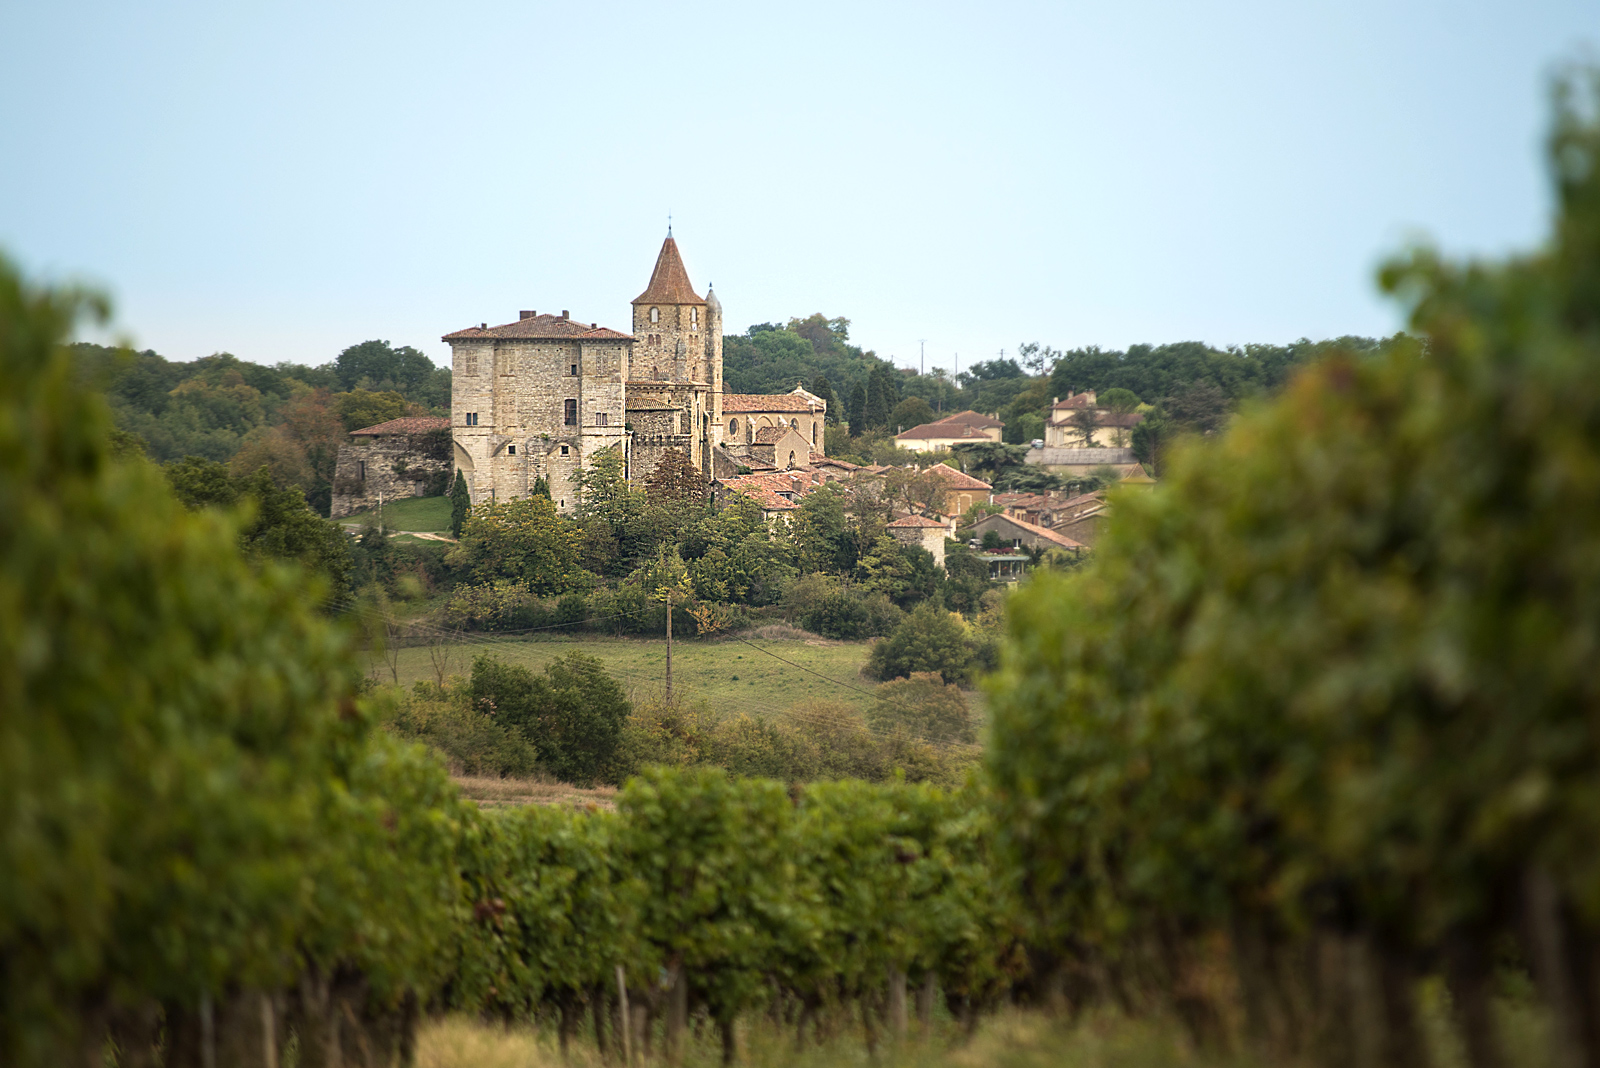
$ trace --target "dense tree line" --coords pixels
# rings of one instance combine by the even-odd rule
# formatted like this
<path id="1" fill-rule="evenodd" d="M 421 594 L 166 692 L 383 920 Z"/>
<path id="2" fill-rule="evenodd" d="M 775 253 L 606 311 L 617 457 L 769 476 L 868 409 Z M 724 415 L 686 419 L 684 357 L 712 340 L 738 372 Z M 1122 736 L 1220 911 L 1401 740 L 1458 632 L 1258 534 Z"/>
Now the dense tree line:
<path id="1" fill-rule="evenodd" d="M 348 431 L 409 414 L 448 414 L 451 374 L 408 345 L 395 348 L 385 341 L 370 341 L 349 347 L 327 364 L 312 366 L 283 362 L 270 366 L 252 364 L 225 352 L 185 363 L 169 361 L 152 351 L 130 352 L 84 343 L 71 346 L 75 366 L 85 380 L 106 392 L 118 431 L 156 462 L 165 463 L 193 457 L 232 465 L 235 474 L 251 473 L 266 465 L 280 485 L 298 485 L 316 510 L 327 515 L 338 448 Z"/>

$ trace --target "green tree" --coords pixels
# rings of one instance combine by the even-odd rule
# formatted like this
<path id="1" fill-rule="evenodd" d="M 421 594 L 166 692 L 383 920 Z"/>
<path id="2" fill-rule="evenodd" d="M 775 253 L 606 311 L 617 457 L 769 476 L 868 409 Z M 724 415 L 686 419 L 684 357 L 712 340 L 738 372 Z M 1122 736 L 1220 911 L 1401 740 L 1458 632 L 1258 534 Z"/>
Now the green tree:
<path id="1" fill-rule="evenodd" d="M 874 367 L 868 379 L 864 412 L 864 425 L 869 429 L 881 429 L 888 425 L 891 410 L 898 401 L 897 389 L 887 365 L 880 364 Z"/>
<path id="2" fill-rule="evenodd" d="M 458 467 L 455 473 L 450 493 L 451 507 L 450 529 L 452 537 L 459 538 L 465 523 L 471 510 L 471 496 L 464 476 Z M 547 491 L 544 495 L 548 500 L 549 495 Z"/>
<path id="3" fill-rule="evenodd" d="M 867 388 L 857 381 L 851 388 L 848 414 L 850 433 L 852 437 L 858 437 L 868 429 L 868 395 Z"/>
<path id="4" fill-rule="evenodd" d="M 621 732 L 632 709 L 619 685 L 607 674 L 599 660 L 575 650 L 546 666 L 543 678 L 518 665 L 507 664 L 491 656 L 480 655 L 473 661 L 470 690 L 473 707 L 505 727 L 520 731 L 534 747 L 542 767 L 561 781 L 586 785 L 612 774 Z"/>
<path id="5" fill-rule="evenodd" d="M 840 403 L 835 395 L 831 384 L 826 374 L 818 374 L 812 381 L 809 392 L 825 401 L 827 405 L 826 420 L 829 424 L 837 423 L 843 421 L 843 414 L 840 410 Z"/>
<path id="6" fill-rule="evenodd" d="M 927 401 L 920 397 L 912 396 L 901 400 L 894 408 L 888 418 L 888 427 L 897 433 L 935 420 L 935 416 Z"/>
<path id="7" fill-rule="evenodd" d="M 190 508 L 220 507 L 239 510 L 239 537 L 241 549 L 256 559 L 294 560 L 326 576 L 334 590 L 344 592 L 353 563 L 348 539 L 338 525 L 323 519 L 311 511 L 299 486 L 280 486 L 267 467 L 236 477 L 222 464 L 191 457 L 164 468 L 174 496 Z"/>
<path id="8" fill-rule="evenodd" d="M 345 430 L 351 431 L 377 425 L 407 415 L 410 406 L 400 393 L 392 391 L 375 392 L 364 389 L 356 389 L 335 396 L 334 400 Z"/>
<path id="9" fill-rule="evenodd" d="M 347 391 L 396 391 L 410 401 L 429 407 L 447 407 L 449 403 L 450 371 L 436 367 L 425 354 L 409 346 L 394 347 L 387 341 L 367 341 L 343 350 L 335 360 L 332 369 L 341 388 Z"/>
<path id="10" fill-rule="evenodd" d="M 935 601 L 927 600 L 918 605 L 888 637 L 874 645 L 868 659 L 868 671 L 878 678 L 886 680 L 924 672 L 936 672 L 947 682 L 954 683 L 966 679 L 971 658 L 965 627 L 959 617 L 947 611 Z"/>
<path id="11" fill-rule="evenodd" d="M 1130 390 L 1118 387 L 1114 387 L 1098 394 L 1097 401 L 1099 407 L 1117 414 L 1126 414 L 1134 412 L 1140 404 L 1140 398 Z"/>
<path id="12" fill-rule="evenodd" d="M 555 513 L 553 502 L 547 497 L 537 495 L 505 501 L 488 501 L 473 507 L 462 528 L 459 545 L 451 555 L 470 568 L 481 583 L 506 578 L 525 584 L 540 597 L 563 593 L 580 583 L 578 568 L 579 540 L 575 526 Z"/>

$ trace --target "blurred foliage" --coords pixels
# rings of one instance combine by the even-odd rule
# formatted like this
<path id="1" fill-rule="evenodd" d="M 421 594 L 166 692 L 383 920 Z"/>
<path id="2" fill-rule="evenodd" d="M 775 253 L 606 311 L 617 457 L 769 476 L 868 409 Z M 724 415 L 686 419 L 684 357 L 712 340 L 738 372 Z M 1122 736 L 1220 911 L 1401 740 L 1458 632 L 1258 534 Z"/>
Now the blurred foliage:
<path id="1" fill-rule="evenodd" d="M 1414 979 L 1428 969 L 1445 975 L 1470 1064 L 1498 1064 L 1504 1053 L 1489 1006 L 1500 960 L 1526 961 L 1554 1017 L 1549 1063 L 1592 1063 L 1600 1054 L 1585 990 L 1600 929 L 1600 795 L 1600 675 L 1600 258 L 1600 74 L 1561 84 L 1549 152 L 1559 210 L 1548 247 L 1508 262 L 1453 264 L 1420 247 L 1385 266 L 1381 284 L 1410 308 L 1413 337 L 1382 347 L 1345 346 L 1294 379 L 1276 403 L 1247 407 L 1224 436 L 1173 449 L 1163 488 L 1121 497 L 1090 565 L 1071 577 L 1041 576 L 1011 600 L 1012 649 L 994 686 L 992 770 L 1008 846 L 1019 861 L 1039 940 L 1080 976 L 1096 970 L 1184 1016 L 1202 1042 L 1222 1040 L 1228 997 L 1200 980 L 1227 944 L 1248 1034 L 1264 1053 L 1342 1066 L 1368 1048 L 1382 1065 L 1423 1063 Z"/>

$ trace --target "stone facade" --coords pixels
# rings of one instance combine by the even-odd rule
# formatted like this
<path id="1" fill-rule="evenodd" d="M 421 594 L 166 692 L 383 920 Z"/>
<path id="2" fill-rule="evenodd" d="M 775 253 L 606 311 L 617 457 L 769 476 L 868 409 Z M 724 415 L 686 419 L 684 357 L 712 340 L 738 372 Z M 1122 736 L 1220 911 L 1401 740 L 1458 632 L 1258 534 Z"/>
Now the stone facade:
<path id="1" fill-rule="evenodd" d="M 455 465 L 466 476 L 473 502 L 526 495 L 540 476 L 547 478 L 558 511 L 571 512 L 577 505 L 576 475 L 604 448 L 621 447 L 630 479 L 642 485 L 668 448 L 678 449 L 710 476 L 713 448 L 721 442 L 722 314 L 714 293 L 700 298 L 691 287 L 675 242 L 669 234 L 661 250 L 648 289 L 633 302 L 633 335 L 571 319 L 566 310 L 556 315 L 524 311 L 516 322 L 490 327 L 487 323 L 446 335 L 453 358 L 452 426 Z"/>
<path id="2" fill-rule="evenodd" d="M 340 447 L 335 468 L 330 516 L 335 519 L 397 499 L 443 492 L 450 478 L 452 449 L 449 418 L 405 417 L 352 432 Z"/>
<path id="3" fill-rule="evenodd" d="M 727 394 L 722 398 L 723 439 L 732 450 L 742 445 L 747 446 L 756 444 L 759 431 L 786 425 L 797 431 L 808 443 L 808 452 L 823 453 L 827 403 L 798 384 L 796 388 L 788 394 L 763 395 Z"/>
<path id="4" fill-rule="evenodd" d="M 890 522 L 887 526 L 888 532 L 902 545 L 923 548 L 932 555 L 937 566 L 943 569 L 945 565 L 945 539 L 950 529 L 943 523 L 925 516 L 912 515 Z"/>

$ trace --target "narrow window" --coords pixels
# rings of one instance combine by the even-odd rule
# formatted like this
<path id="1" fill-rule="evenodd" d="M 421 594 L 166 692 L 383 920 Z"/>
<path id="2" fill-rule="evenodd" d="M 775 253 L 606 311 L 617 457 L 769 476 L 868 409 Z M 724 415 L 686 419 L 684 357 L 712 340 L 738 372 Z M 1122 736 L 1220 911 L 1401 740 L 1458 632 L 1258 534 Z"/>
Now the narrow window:
<path id="1" fill-rule="evenodd" d="M 358 461 L 358 479 L 362 481 L 366 479 L 366 461 Z"/>
<path id="2" fill-rule="evenodd" d="M 573 363 L 570 367 L 570 376 L 578 376 L 578 365 Z"/>
<path id="3" fill-rule="evenodd" d="M 812 444 L 817 445 L 817 427 L 814 421 L 811 428 L 812 434 Z"/>
<path id="4" fill-rule="evenodd" d="M 565 456 L 569 455 L 569 446 L 565 445 L 560 445 L 560 455 Z"/>
<path id="5" fill-rule="evenodd" d="M 798 424 L 797 419 L 791 418 L 790 423 L 791 428 L 798 430 Z"/>
<path id="6" fill-rule="evenodd" d="M 475 426 L 479 425 L 478 418 L 478 413 L 474 412 L 468 412 L 465 416 L 466 421 L 465 425 L 470 426 Z"/>
<path id="7" fill-rule="evenodd" d="M 738 430 L 738 425 L 736 417 L 735 419 L 730 419 L 728 428 L 730 435 L 736 435 Z"/>
<path id="8" fill-rule="evenodd" d="M 596 414 L 596 424 L 600 426 L 608 426 L 609 414 L 601 412 Z"/>
<path id="9" fill-rule="evenodd" d="M 690 321 L 691 331 L 697 330 L 698 324 L 698 308 L 692 308 Z"/>
<path id="10" fill-rule="evenodd" d="M 507 450 L 508 455 L 516 455 L 516 447 L 513 443 L 513 445 L 508 445 Z"/>
<path id="11" fill-rule="evenodd" d="M 659 308 L 652 307 L 650 310 L 650 322 L 653 324 L 658 323 L 660 319 Z"/>
<path id="12" fill-rule="evenodd" d="M 564 424 L 569 426 L 576 425 L 578 421 L 577 414 L 577 401 L 574 399 L 568 399 L 564 401 Z"/>

